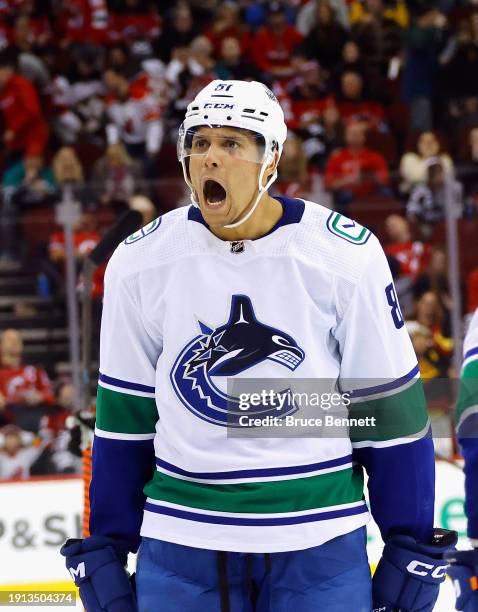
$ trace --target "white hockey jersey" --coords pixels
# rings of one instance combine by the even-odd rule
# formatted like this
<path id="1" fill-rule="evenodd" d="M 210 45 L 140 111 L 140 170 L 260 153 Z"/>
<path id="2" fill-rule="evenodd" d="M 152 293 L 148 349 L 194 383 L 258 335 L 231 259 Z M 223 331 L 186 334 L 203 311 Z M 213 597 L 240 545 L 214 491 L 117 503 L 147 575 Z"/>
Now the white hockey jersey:
<path id="1" fill-rule="evenodd" d="M 240 378 L 298 380 L 326 380 L 350 395 L 353 405 L 371 407 L 375 416 L 387 412 L 387 426 L 380 428 L 365 427 L 352 436 L 355 449 L 407 449 L 427 436 L 428 422 L 416 358 L 401 315 L 386 259 L 375 235 L 355 222 L 312 202 L 279 198 L 285 214 L 271 232 L 257 240 L 231 243 L 218 238 L 209 230 L 196 206 L 171 211 L 128 238 L 115 252 L 106 271 L 92 490 L 92 533 L 124 533 L 135 528 L 137 518 L 126 527 L 127 480 L 140 447 L 154 444 L 155 466 L 142 467 L 145 498 L 141 535 L 195 547 L 242 552 L 278 552 L 312 547 L 362 526 L 370 519 L 364 498 L 362 469 L 352 463 L 352 442 L 346 430 L 342 435 L 285 435 L 279 426 L 275 437 L 237 436 L 241 411 L 226 382 Z M 434 464 L 428 446 L 416 487 L 428 480 L 421 500 L 418 492 L 403 494 L 413 506 L 411 521 L 418 520 L 417 503 L 427 524 L 433 513 L 433 476 L 422 467 Z M 399 505 L 385 512 L 407 515 Z M 401 469 L 399 455 L 394 455 L 395 469 Z M 401 485 L 390 481 L 397 496 Z"/>

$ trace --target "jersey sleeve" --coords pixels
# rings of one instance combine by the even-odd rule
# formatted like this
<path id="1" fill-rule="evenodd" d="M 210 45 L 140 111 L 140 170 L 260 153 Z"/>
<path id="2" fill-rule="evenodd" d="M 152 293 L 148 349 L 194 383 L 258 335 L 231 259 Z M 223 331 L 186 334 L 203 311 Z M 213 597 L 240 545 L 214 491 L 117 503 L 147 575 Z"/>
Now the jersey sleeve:
<path id="1" fill-rule="evenodd" d="M 435 469 L 433 444 L 424 394 L 416 357 L 404 323 L 388 263 L 378 240 L 372 235 L 369 257 L 359 281 L 355 284 L 336 330 L 341 358 L 340 382 L 342 391 L 350 394 L 350 417 L 364 420 L 351 427 L 349 433 L 352 441 L 354 461 L 365 468 L 368 475 L 368 487 L 371 511 L 384 540 L 393 533 L 405 533 L 426 541 L 433 527 Z"/>
<path id="2" fill-rule="evenodd" d="M 153 338 L 146 328 L 134 286 L 134 277 L 120 274 L 123 262 L 116 252 L 108 265 L 105 277 L 105 290 L 101 329 L 100 352 L 100 371 L 98 385 L 96 423 L 92 454 L 92 479 L 90 487 L 90 534 L 114 537 L 125 551 L 136 552 L 140 541 L 139 535 L 145 498 L 143 488 L 154 474 L 154 453 L 153 442 L 158 415 L 155 399 L 155 366 L 161 350 L 161 340 Z"/>
<path id="3" fill-rule="evenodd" d="M 465 486 L 465 512 L 468 519 L 468 534 L 474 546 L 478 546 L 478 309 L 473 316 L 465 338 L 463 355 L 464 359 L 461 373 L 460 388 L 456 409 L 456 427 L 458 440 L 464 460 Z"/>

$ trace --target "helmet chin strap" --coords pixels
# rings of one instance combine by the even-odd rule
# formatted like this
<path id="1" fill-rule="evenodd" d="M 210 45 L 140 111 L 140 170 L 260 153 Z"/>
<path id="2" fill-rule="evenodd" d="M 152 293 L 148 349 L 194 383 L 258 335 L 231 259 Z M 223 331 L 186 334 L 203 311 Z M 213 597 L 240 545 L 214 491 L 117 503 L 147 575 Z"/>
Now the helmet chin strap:
<path id="1" fill-rule="evenodd" d="M 235 222 L 231 224 L 224 225 L 223 227 L 228 229 L 237 227 L 245 222 L 249 219 L 256 209 L 262 197 L 267 191 L 271 184 L 273 183 L 277 176 L 277 172 L 276 169 L 267 182 L 265 186 L 262 186 L 262 181 L 266 167 L 271 160 L 267 159 L 263 162 L 258 178 L 258 192 L 256 198 L 252 207 L 242 218 Z"/>

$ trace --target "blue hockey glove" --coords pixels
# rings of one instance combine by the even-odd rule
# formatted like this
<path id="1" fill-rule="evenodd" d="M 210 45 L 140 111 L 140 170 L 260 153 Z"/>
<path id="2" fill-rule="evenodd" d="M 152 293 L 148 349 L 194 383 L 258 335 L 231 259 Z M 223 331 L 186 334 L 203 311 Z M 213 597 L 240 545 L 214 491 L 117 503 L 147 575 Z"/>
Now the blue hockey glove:
<path id="1" fill-rule="evenodd" d="M 457 541 L 457 532 L 440 529 L 435 529 L 430 544 L 424 544 L 417 542 L 413 537 L 405 535 L 395 535 L 390 537 L 385 544 L 382 557 L 372 580 L 373 604 L 374 612 L 392 612 L 397 610 L 401 612 L 431 612 L 438 597 L 440 584 L 445 580 L 448 563 L 443 560 L 444 554 L 455 546 Z"/>
<path id="2" fill-rule="evenodd" d="M 88 612 L 137 612 L 137 606 L 134 592 L 125 568 L 127 554 L 119 552 L 115 546 L 116 542 L 111 538 L 99 536 L 91 536 L 83 540 L 79 539 L 69 539 L 62 547 L 60 551 L 62 555 L 66 557 L 66 566 L 79 590 L 82 602 Z"/>
<path id="3" fill-rule="evenodd" d="M 446 555 L 446 559 L 450 564 L 447 572 L 453 582 L 456 595 L 456 609 L 465 612 L 478 612 L 478 549 L 473 550 L 451 552 Z"/>

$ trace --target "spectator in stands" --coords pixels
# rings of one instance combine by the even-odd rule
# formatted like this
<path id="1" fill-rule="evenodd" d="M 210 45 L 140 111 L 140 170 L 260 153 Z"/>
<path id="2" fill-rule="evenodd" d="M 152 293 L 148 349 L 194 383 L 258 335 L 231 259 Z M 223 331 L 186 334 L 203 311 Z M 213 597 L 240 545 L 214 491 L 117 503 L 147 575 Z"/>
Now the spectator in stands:
<path id="1" fill-rule="evenodd" d="M 98 230 L 95 214 L 83 212 L 78 221 L 73 228 L 73 240 L 74 254 L 77 266 L 77 274 L 80 275 L 82 266 L 84 260 L 92 251 L 100 241 L 101 236 Z M 50 265 L 42 265 L 47 274 L 54 294 L 59 294 L 64 290 L 65 262 L 66 256 L 65 235 L 63 230 L 56 230 L 50 235 L 48 245 L 48 253 Z M 95 269 L 92 280 L 92 297 L 95 299 L 101 299 L 103 292 L 103 280 L 106 265 L 102 265 Z"/>
<path id="2" fill-rule="evenodd" d="M 234 38 L 239 43 L 240 55 L 245 58 L 248 55 L 251 42 L 249 33 L 245 26 L 240 19 L 240 13 L 238 3 L 227 1 L 221 3 L 217 6 L 214 18 L 210 26 L 206 29 L 205 34 L 211 42 L 213 46 L 213 56 L 218 60 L 222 54 L 222 46 L 225 39 Z"/>
<path id="3" fill-rule="evenodd" d="M 107 89 L 107 111 L 110 123 L 107 127 L 108 145 L 124 142 L 130 155 L 142 164 L 144 172 L 150 179 L 155 177 L 155 166 L 154 161 L 161 148 L 164 134 L 163 113 L 163 105 L 166 101 L 161 99 L 150 75 L 145 72 L 139 74 L 135 80 L 130 83 L 124 75 L 114 70 L 110 69 L 104 73 L 104 83 Z"/>
<path id="4" fill-rule="evenodd" d="M 126 43 L 120 41 L 106 48 L 105 53 L 104 66 L 106 70 L 111 68 L 114 71 L 125 75 L 130 80 L 138 70 L 138 61 L 130 54 L 128 46 Z"/>
<path id="5" fill-rule="evenodd" d="M 26 78 L 41 92 L 49 82 L 49 74 L 46 65 L 42 59 L 44 49 L 41 42 L 42 36 L 36 37 L 32 21 L 28 16 L 19 16 L 15 21 L 10 49 L 16 53 L 18 70 L 19 74 Z M 49 39 L 49 33 L 46 33 L 46 39 Z"/>
<path id="6" fill-rule="evenodd" d="M 297 66 L 297 76 L 291 79 L 285 87 L 281 86 L 277 81 L 274 85 L 274 90 L 285 110 L 286 121 L 290 129 L 295 130 L 306 124 L 310 125 L 319 121 L 325 105 L 329 98 L 329 93 L 324 72 L 317 61 L 310 60 L 304 61 L 299 60 Z"/>
<path id="7" fill-rule="evenodd" d="M 172 13 L 172 21 L 167 20 L 164 25 L 162 33 L 157 42 L 156 47 L 157 54 L 162 61 L 166 63 L 170 62 L 174 55 L 175 48 L 187 48 L 195 37 L 200 33 L 194 22 L 191 10 L 188 4 L 184 2 L 178 2 L 175 7 Z"/>
<path id="8" fill-rule="evenodd" d="M 101 235 L 97 230 L 97 226 L 95 216 L 90 213 L 83 213 L 74 228 L 73 238 L 75 251 L 74 252 L 77 261 L 80 262 L 91 253 L 101 239 Z M 56 231 L 51 234 L 48 247 L 49 257 L 52 262 L 64 262 L 66 255 L 64 231 Z"/>
<path id="9" fill-rule="evenodd" d="M 384 0 L 365 0 L 365 2 L 354 2 L 351 8 L 351 35 L 361 49 L 361 53 L 373 75 L 378 77 L 386 75 L 391 59 L 400 55 L 402 45 L 403 27 L 408 23 L 407 9 L 404 1 L 398 1 L 396 11 L 386 10 Z"/>
<path id="10" fill-rule="evenodd" d="M 432 379 L 442 377 L 447 377 L 450 361 L 447 357 L 439 353 L 435 347 L 432 334 L 428 327 L 415 321 L 408 321 L 406 324 L 417 358 L 421 377 L 426 381 Z"/>
<path id="11" fill-rule="evenodd" d="M 319 147 L 314 152 L 314 148 L 310 149 L 310 142 L 306 141 L 304 144 L 309 161 L 315 163 L 321 171 L 324 169 L 326 161 L 334 150 L 343 146 L 344 140 L 344 126 L 338 110 L 335 104 L 327 104 L 324 109 L 322 115 L 319 125 L 320 131 L 318 135 Z"/>
<path id="12" fill-rule="evenodd" d="M 31 38 L 33 39 L 37 49 L 41 50 L 46 45 L 50 42 L 52 35 L 52 26 L 49 17 L 49 10 L 48 3 L 41 2 L 40 0 L 22 0 L 12 4 L 16 4 L 15 11 L 17 19 L 21 18 L 26 19 L 30 22 L 30 29 L 32 34 Z"/>
<path id="13" fill-rule="evenodd" d="M 267 24 L 258 30 L 252 41 L 252 52 L 253 60 L 263 73 L 262 78 L 267 82 L 276 79 L 287 79 L 293 75 L 293 66 L 291 59 L 294 50 L 302 41 L 302 36 L 293 26 L 288 24 L 284 4 L 275 1 L 267 4 Z"/>
<path id="14" fill-rule="evenodd" d="M 464 100 L 478 95 L 478 85 L 475 79 L 470 78 L 470 74 L 476 74 L 478 67 L 478 41 L 474 38 L 472 30 L 472 19 L 460 19 L 456 27 L 456 31 L 449 38 L 447 45 L 440 58 L 443 75 L 443 92 L 450 99 L 449 103 L 453 116 L 456 117 L 461 114 L 461 105 Z"/>
<path id="15" fill-rule="evenodd" d="M 319 0 L 316 5 L 316 17 L 315 24 L 306 37 L 303 44 L 305 54 L 310 59 L 319 60 L 321 65 L 326 71 L 330 71 L 339 61 L 341 57 L 343 47 L 348 37 L 348 33 L 342 24 L 338 20 L 334 11 L 328 0 Z"/>
<path id="16" fill-rule="evenodd" d="M 441 161 L 437 158 L 430 158 L 427 162 L 427 178 L 426 183 L 417 185 L 411 192 L 407 205 L 407 216 L 411 222 L 417 224 L 421 232 L 424 237 L 429 237 L 433 230 L 434 225 L 444 220 L 446 212 L 446 199 L 447 195 L 445 170 Z M 463 208 L 463 188 L 462 184 L 450 177 L 452 183 L 451 188 L 451 193 L 453 200 L 451 204 L 454 213 L 457 217 L 461 216 Z"/>
<path id="17" fill-rule="evenodd" d="M 55 198 L 55 191 L 56 187 L 53 175 L 50 167 L 45 165 L 42 155 L 29 155 L 6 170 L 3 176 L 3 205 L 1 210 L 0 219 L 1 232 L 0 253 L 5 260 L 14 260 L 18 258 L 22 242 L 19 238 L 18 221 L 22 213 L 29 209 L 44 205 L 51 205 Z"/>
<path id="18" fill-rule="evenodd" d="M 368 149 L 365 145 L 365 136 L 366 128 L 363 124 L 356 122 L 350 122 L 345 129 L 345 147 L 332 153 L 326 164 L 324 179 L 325 187 L 332 192 L 335 208 L 343 213 L 352 201 L 375 194 L 390 197 L 391 193 L 388 187 L 389 175 L 385 159 L 377 152 Z"/>
<path id="19" fill-rule="evenodd" d="M 347 40 L 342 49 L 341 60 L 335 64 L 332 72 L 331 79 L 332 87 L 335 92 L 339 92 L 341 88 L 342 76 L 347 72 L 353 72 L 358 74 L 362 77 L 362 81 L 368 84 L 369 88 L 374 85 L 370 83 L 369 72 L 369 68 L 363 58 L 359 47 L 354 40 Z"/>
<path id="20" fill-rule="evenodd" d="M 307 166 L 307 160 L 302 142 L 292 132 L 288 137 L 284 145 L 283 152 L 278 168 L 278 178 L 276 188 L 280 193 L 289 197 L 301 197 L 306 199 L 310 199 L 310 178 Z"/>
<path id="21" fill-rule="evenodd" d="M 190 50 L 190 61 L 196 64 L 197 68 L 196 67 L 197 74 L 210 74 L 212 78 L 217 78 L 217 74 L 215 72 L 215 67 L 216 63 L 212 56 L 213 46 L 210 40 L 205 36 L 202 35 L 197 37 L 191 42 L 189 50 Z"/>
<path id="22" fill-rule="evenodd" d="M 298 76 L 291 80 L 287 88 L 287 106 L 281 98 L 282 106 L 291 108 L 291 116 L 287 121 L 288 126 L 301 138 L 308 161 L 322 170 L 325 160 L 333 149 L 341 145 L 341 123 L 339 114 L 330 97 L 325 78 L 324 72 L 316 61 L 310 60 L 300 64 L 298 70 Z"/>
<path id="23" fill-rule="evenodd" d="M 90 46 L 76 47 L 73 54 L 74 66 L 63 73 L 59 72 L 53 77 L 47 89 L 50 114 L 56 136 L 63 144 L 74 144 L 78 142 L 87 142 L 104 147 L 106 119 L 105 104 L 103 97 L 104 87 L 101 78 L 100 68 L 101 64 L 97 49 Z"/>
<path id="24" fill-rule="evenodd" d="M 11 479 L 24 479 L 29 477 L 32 467 L 43 452 L 48 443 L 46 439 L 35 439 L 33 435 L 26 432 L 22 432 L 20 428 L 14 425 L 7 425 L 0 430 L 0 480 Z"/>
<path id="25" fill-rule="evenodd" d="M 112 206 L 118 212 L 123 210 L 127 207 L 130 197 L 145 190 L 144 180 L 139 164 L 129 156 L 125 146 L 121 143 L 109 145 L 105 155 L 95 163 L 92 173 L 92 185 L 96 198 L 100 205 Z"/>
<path id="26" fill-rule="evenodd" d="M 443 307 L 449 309 L 451 308 L 451 301 L 448 277 L 448 265 L 446 252 L 441 246 L 433 246 L 430 252 L 429 260 L 425 270 L 424 268 L 416 279 L 414 290 L 415 298 L 419 299 L 422 295 L 428 291 L 432 291 L 438 296 Z"/>
<path id="27" fill-rule="evenodd" d="M 308 0 L 299 10 L 296 21 L 296 27 L 301 34 L 305 37 L 308 35 L 317 22 L 318 15 L 317 14 L 319 5 L 322 0 Z M 338 23 L 346 30 L 350 28 L 349 15 L 347 4 L 344 0 L 329 0 L 328 4 L 331 8 L 336 16 Z"/>
<path id="28" fill-rule="evenodd" d="M 54 396 L 50 381 L 47 374 L 43 368 L 23 363 L 23 341 L 19 332 L 14 329 L 5 329 L 0 336 L 0 393 L 5 399 L 7 413 L 13 422 L 23 429 L 34 432 L 38 432 L 41 418 L 54 403 Z"/>
<path id="29" fill-rule="evenodd" d="M 416 151 L 405 152 L 400 161 L 400 175 L 402 180 L 400 188 L 402 192 L 407 193 L 416 185 L 427 182 L 429 162 L 431 158 L 438 158 L 444 169 L 447 171 L 453 167 L 453 163 L 450 157 L 441 149 L 441 145 L 435 133 L 431 131 L 421 132 L 417 140 Z"/>
<path id="30" fill-rule="evenodd" d="M 432 100 L 436 92 L 437 80 L 439 65 L 439 55 L 445 45 L 447 33 L 446 31 L 447 21 L 446 17 L 432 5 L 424 3 L 424 7 L 419 10 L 406 34 L 405 55 L 402 83 L 402 92 L 405 100 L 410 106 L 411 129 L 418 131 L 430 131 L 433 126 L 433 113 Z"/>
<path id="31" fill-rule="evenodd" d="M 382 131 L 386 129 L 386 120 L 384 107 L 379 103 L 368 98 L 364 89 L 364 83 L 361 74 L 353 71 L 347 71 L 342 74 L 340 88 L 335 100 L 337 106 L 341 116 L 344 121 L 348 121 L 352 120 L 365 122 L 368 128 Z"/>
<path id="32" fill-rule="evenodd" d="M 400 215 L 393 214 L 386 217 L 385 228 L 387 236 L 387 243 L 384 249 L 389 259 L 389 263 L 394 262 L 397 268 L 394 278 L 395 285 L 402 312 L 406 318 L 412 313 L 414 306 L 413 284 L 418 275 L 423 271 L 427 263 L 431 246 L 418 240 L 412 240 L 411 231 L 408 221 Z"/>
<path id="33" fill-rule="evenodd" d="M 464 187 L 465 207 L 465 214 L 467 218 L 475 218 L 478 212 L 478 127 L 472 127 L 468 132 L 467 136 L 466 149 L 462 158 L 463 166 L 458 169 Z"/>
<path id="34" fill-rule="evenodd" d="M 68 146 L 64 146 L 59 149 L 52 160 L 52 166 L 53 174 L 57 190 L 57 196 L 60 200 L 64 196 L 64 191 L 68 189 L 74 200 L 81 204 L 83 210 L 91 210 L 97 208 L 97 203 L 88 181 L 85 182 L 83 167 L 74 149 Z"/>
<path id="35" fill-rule="evenodd" d="M 315 60 L 309 60 L 300 64 L 299 69 L 299 74 L 291 80 L 287 87 L 288 94 L 294 102 L 304 101 L 311 102 L 324 101 L 328 98 L 329 92 L 325 75 L 320 64 Z"/>
<path id="36" fill-rule="evenodd" d="M 298 76 L 289 83 L 288 90 L 289 99 L 288 103 L 292 115 L 287 122 L 289 127 L 301 138 L 308 161 L 322 170 L 326 160 L 332 151 L 343 144 L 343 125 L 337 108 L 334 101 L 330 98 L 323 71 L 317 61 L 310 60 L 300 64 Z M 282 98 L 281 103 L 286 107 Z"/>
<path id="37" fill-rule="evenodd" d="M 419 240 L 413 240 L 409 223 L 407 219 L 397 214 L 393 214 L 387 217 L 385 225 L 388 240 L 384 250 L 386 254 L 394 257 L 400 262 L 400 274 L 416 279 L 423 272 L 428 262 L 430 255 L 430 245 Z"/>
<path id="38" fill-rule="evenodd" d="M 418 300 L 427 292 L 432 291 L 438 299 L 443 313 L 443 326 L 446 335 L 451 335 L 451 318 L 453 307 L 453 301 L 451 296 L 449 279 L 448 274 L 448 263 L 446 251 L 441 246 L 434 246 L 431 250 L 428 264 L 415 281 L 414 288 L 415 299 Z"/>
<path id="39" fill-rule="evenodd" d="M 152 3 L 141 0 L 127 0 L 117 4 L 111 12 L 111 39 L 115 41 L 121 41 L 126 42 L 132 55 L 139 59 L 152 58 L 154 54 L 153 43 L 161 33 L 162 22 L 156 8 Z"/>
<path id="40" fill-rule="evenodd" d="M 108 5 L 107 0 L 96 0 L 92 1 L 78 0 L 68 0 L 66 1 L 53 4 L 55 11 L 54 21 L 56 28 L 56 33 L 62 49 L 67 49 L 76 44 L 86 42 L 98 45 L 106 45 L 110 40 L 110 23 Z"/>
<path id="41" fill-rule="evenodd" d="M 2 111 L 4 125 L 3 142 L 7 156 L 7 164 L 13 163 L 23 157 L 42 156 L 48 140 L 48 127 L 40 107 L 38 94 L 32 84 L 28 80 L 16 73 L 15 62 L 15 55 L 10 49 L 0 52 L 0 107 Z"/>
<path id="42" fill-rule="evenodd" d="M 73 405 L 74 390 L 72 384 L 68 382 L 63 382 L 59 386 L 56 392 L 56 400 L 55 411 L 43 419 L 41 426 L 41 434 L 46 438 L 51 440 L 51 455 L 50 460 L 54 473 L 77 473 L 81 472 L 81 458 L 70 452 L 69 447 L 71 437 L 69 432 L 66 427 L 67 420 L 73 413 L 74 406 Z"/>
<path id="43" fill-rule="evenodd" d="M 438 353 L 449 360 L 451 356 L 453 348 L 453 340 L 449 337 L 450 333 L 447 323 L 445 319 L 445 314 L 439 298 L 433 291 L 427 291 L 416 302 L 414 320 L 428 329 L 431 333 L 434 346 Z"/>
<path id="44" fill-rule="evenodd" d="M 238 80 L 259 80 L 260 76 L 258 68 L 241 54 L 241 48 L 239 40 L 233 37 L 227 37 L 222 39 L 220 53 L 220 57 L 218 63 L 214 66 L 214 71 L 220 79 L 227 80 L 231 79 Z"/>
<path id="45" fill-rule="evenodd" d="M 11 194 L 15 204 L 23 209 L 39 204 L 42 204 L 50 200 L 56 186 L 55 181 L 51 167 L 45 164 L 44 159 L 41 155 L 29 155 L 12 166 L 5 171 L 2 182 L 5 191 Z"/>

